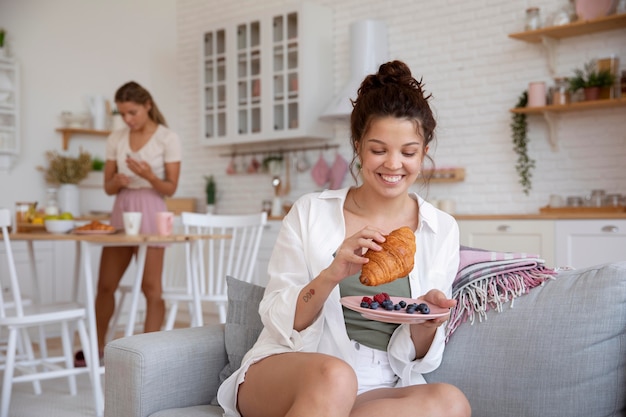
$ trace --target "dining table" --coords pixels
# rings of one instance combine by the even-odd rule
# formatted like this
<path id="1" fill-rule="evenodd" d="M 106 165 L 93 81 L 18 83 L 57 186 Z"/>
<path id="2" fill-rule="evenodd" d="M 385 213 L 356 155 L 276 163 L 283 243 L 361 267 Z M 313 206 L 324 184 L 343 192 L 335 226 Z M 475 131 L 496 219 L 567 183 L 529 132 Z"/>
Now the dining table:
<path id="1" fill-rule="evenodd" d="M 111 232 L 95 231 L 91 233 L 80 233 L 73 231 L 66 233 L 51 233 L 44 231 L 15 232 L 10 234 L 10 240 L 26 242 L 31 272 L 35 283 L 39 282 L 35 262 L 34 242 L 41 241 L 74 241 L 76 249 L 72 296 L 74 301 L 78 301 L 80 282 L 84 284 L 85 307 L 87 315 L 87 322 L 90 352 L 88 352 L 87 361 L 98 366 L 92 366 L 90 378 L 95 386 L 96 397 L 95 402 L 96 416 L 101 417 L 104 412 L 104 398 L 100 376 L 105 372 L 104 365 L 100 363 L 98 347 L 95 311 L 95 295 L 93 269 L 91 251 L 92 247 L 119 246 L 137 246 L 135 278 L 132 283 L 132 305 L 136 307 L 140 292 L 146 258 L 147 248 L 152 245 L 187 244 L 191 247 L 202 240 L 211 239 L 228 239 L 231 235 L 213 234 L 184 234 L 176 233 L 168 235 L 157 235 L 149 234 L 129 235 L 121 231 L 116 230 Z M 125 330 L 124 335 L 129 336 L 133 334 L 137 311 L 131 308 Z M 195 312 L 201 312 L 200 306 L 195 306 Z M 192 249 L 188 252 L 193 256 L 197 251 Z M 193 293 L 198 293 L 199 288 L 192 288 Z M 191 259 L 192 263 L 199 260 Z M 190 280 L 196 284 L 196 280 Z"/>

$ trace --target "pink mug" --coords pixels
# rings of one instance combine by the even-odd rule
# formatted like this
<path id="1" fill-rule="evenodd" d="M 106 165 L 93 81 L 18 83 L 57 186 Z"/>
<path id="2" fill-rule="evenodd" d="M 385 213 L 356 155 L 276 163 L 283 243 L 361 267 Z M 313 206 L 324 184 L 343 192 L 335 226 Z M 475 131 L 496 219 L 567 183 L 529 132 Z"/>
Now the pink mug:
<path id="1" fill-rule="evenodd" d="M 172 234 L 173 228 L 174 212 L 158 212 L 156 214 L 157 230 L 158 234 L 163 236 L 167 236 Z"/>

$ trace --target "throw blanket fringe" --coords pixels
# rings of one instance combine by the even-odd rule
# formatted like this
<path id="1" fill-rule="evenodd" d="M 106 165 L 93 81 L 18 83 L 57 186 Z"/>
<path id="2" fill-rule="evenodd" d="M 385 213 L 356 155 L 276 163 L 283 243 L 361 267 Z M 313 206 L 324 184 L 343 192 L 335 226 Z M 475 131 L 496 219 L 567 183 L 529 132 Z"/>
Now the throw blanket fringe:
<path id="1" fill-rule="evenodd" d="M 510 301 L 510 308 L 513 308 L 514 299 L 527 293 L 533 288 L 542 285 L 547 279 L 553 279 L 556 274 L 555 270 L 545 267 L 544 260 L 533 254 L 485 251 L 461 246 L 460 257 L 460 267 L 454 282 L 452 297 L 457 300 L 457 306 L 452 309 L 446 328 L 446 341 L 450 339 L 455 330 L 463 323 L 469 320 L 472 325 L 477 320 L 481 322 L 487 319 L 487 310 L 494 309 L 499 312 L 503 311 L 504 304 Z"/>

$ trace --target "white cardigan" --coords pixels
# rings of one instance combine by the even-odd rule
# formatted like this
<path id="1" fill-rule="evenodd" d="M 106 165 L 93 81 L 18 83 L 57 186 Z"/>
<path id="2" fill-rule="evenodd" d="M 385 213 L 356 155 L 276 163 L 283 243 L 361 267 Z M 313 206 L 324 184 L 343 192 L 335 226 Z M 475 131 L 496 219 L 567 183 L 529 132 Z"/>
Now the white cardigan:
<path id="1" fill-rule="evenodd" d="M 220 387 L 218 393 L 219 404 L 225 409 L 225 416 L 239 416 L 236 407 L 237 386 L 243 381 L 248 367 L 253 363 L 269 355 L 293 351 L 318 352 L 334 355 L 354 365 L 354 350 L 346 331 L 340 298 L 339 285 L 334 289 L 327 299 L 320 315 L 311 326 L 300 332 L 293 330 L 296 302 L 301 289 L 332 263 L 334 253 L 345 239 L 345 221 L 343 213 L 344 202 L 349 188 L 308 194 L 297 200 L 284 220 L 268 266 L 269 280 L 259 311 L 264 327 L 255 345 L 243 358 L 241 368 L 228 378 Z M 416 235 L 415 267 L 409 276 L 412 297 L 417 298 L 435 287 L 451 298 L 452 284 L 459 266 L 459 232 L 457 223 L 452 216 L 435 208 L 416 194 L 410 193 L 419 202 L 419 225 Z M 440 326 L 428 352 L 422 359 L 414 360 L 415 352 L 408 325 L 404 324 L 398 327 L 390 339 L 388 350 L 391 366 L 399 377 L 398 386 L 406 386 L 425 382 L 421 374 L 431 372 L 439 366 L 444 348 L 444 326 Z"/>

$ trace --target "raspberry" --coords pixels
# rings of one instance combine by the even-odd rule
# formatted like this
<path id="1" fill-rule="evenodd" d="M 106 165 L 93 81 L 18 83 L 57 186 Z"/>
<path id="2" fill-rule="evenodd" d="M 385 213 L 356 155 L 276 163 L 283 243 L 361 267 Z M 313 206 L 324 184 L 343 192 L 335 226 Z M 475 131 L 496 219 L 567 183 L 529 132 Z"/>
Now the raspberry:
<path id="1" fill-rule="evenodd" d="M 386 299 L 383 293 L 379 293 L 379 294 L 374 295 L 374 301 L 379 302 L 377 303 L 382 304 L 385 300 Z"/>
<path id="2" fill-rule="evenodd" d="M 367 303 L 369 307 L 370 306 L 373 301 L 370 297 L 364 296 L 361 301 L 361 303 Z"/>
<path id="3" fill-rule="evenodd" d="M 380 293 L 382 294 L 385 300 L 390 300 L 390 297 L 388 293 L 384 292 Z"/>

